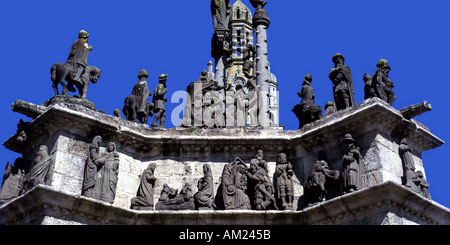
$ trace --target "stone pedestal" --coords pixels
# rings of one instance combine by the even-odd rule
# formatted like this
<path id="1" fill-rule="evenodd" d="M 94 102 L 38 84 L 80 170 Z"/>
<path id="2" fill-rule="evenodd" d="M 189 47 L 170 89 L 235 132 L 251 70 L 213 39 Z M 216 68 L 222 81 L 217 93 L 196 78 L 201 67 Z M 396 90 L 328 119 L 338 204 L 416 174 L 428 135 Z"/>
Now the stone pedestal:
<path id="1" fill-rule="evenodd" d="M 93 205 L 98 207 L 107 208 L 103 211 L 119 219 L 116 223 L 131 224 L 151 222 L 154 216 L 160 217 L 158 222 L 169 224 L 179 220 L 177 215 L 187 216 L 188 222 L 199 224 L 202 219 L 210 216 L 216 219 L 213 223 L 233 223 L 270 224 L 280 222 L 294 224 L 298 222 L 295 217 L 307 214 L 312 221 L 301 221 L 308 224 L 319 223 L 329 223 L 328 219 L 323 219 L 313 216 L 322 214 L 307 211 L 303 193 L 303 187 L 315 161 L 319 158 L 327 160 L 330 169 L 342 171 L 342 157 L 345 152 L 345 146 L 342 142 L 345 134 L 350 133 L 353 137 L 363 156 L 363 189 L 350 195 L 378 196 L 370 191 L 379 186 L 385 186 L 379 191 L 393 199 L 390 187 L 398 188 L 401 195 L 414 196 L 416 194 L 401 186 L 403 174 L 402 165 L 398 150 L 401 137 L 407 134 L 408 141 L 413 150 L 416 169 L 426 173 L 426 167 L 422 161 L 421 154 L 443 144 L 442 140 L 432 134 L 426 127 L 412 119 L 407 121 L 401 113 L 382 101 L 375 98 L 363 102 L 352 107 L 323 118 L 296 131 L 268 130 L 245 131 L 238 129 L 154 129 L 142 124 L 131 122 L 74 104 L 60 103 L 48 107 L 38 106 L 22 101 L 16 101 L 12 108 L 26 115 L 33 115 L 34 119 L 24 130 L 27 136 L 25 141 L 18 141 L 19 132 L 4 143 L 5 147 L 22 155 L 25 160 L 32 160 L 40 145 L 46 145 L 53 160 L 52 165 L 45 181 L 46 186 L 40 186 L 35 190 L 0 207 L 0 212 L 6 213 L 9 208 L 22 205 L 27 199 L 42 195 L 41 199 L 50 204 L 44 205 L 42 210 L 30 210 L 26 212 L 37 212 L 37 216 L 53 210 L 50 206 L 55 205 L 64 212 L 69 212 L 72 217 Z M 234 157 L 239 157 L 248 164 L 255 155 L 258 149 L 262 149 L 267 163 L 270 177 L 274 176 L 277 154 L 286 153 L 294 169 L 294 190 L 296 211 L 289 212 L 275 211 L 269 213 L 274 217 L 270 222 L 263 219 L 265 214 L 257 211 L 249 211 L 239 218 L 217 210 L 199 214 L 198 211 L 174 213 L 148 211 L 144 214 L 130 209 L 130 200 L 136 196 L 139 185 L 141 172 L 152 162 L 156 163 L 155 175 L 157 179 L 154 191 L 154 203 L 157 203 L 163 184 L 180 189 L 186 181 L 191 182 L 195 193 L 198 179 L 203 178 L 202 167 L 205 163 L 210 164 L 214 181 L 215 195 L 220 184 L 220 178 L 224 165 L 233 161 Z M 90 144 L 96 135 L 102 136 L 104 142 L 100 151 L 105 151 L 106 142 L 115 142 L 119 154 L 120 162 L 115 201 L 112 205 L 96 200 L 80 196 L 84 170 Z M 338 181 L 329 191 L 323 206 L 330 205 L 343 198 L 342 183 Z M 52 218 L 35 221 L 9 219 L 1 215 L 0 223 L 45 223 Z M 72 219 L 74 223 L 105 223 L 106 217 L 90 219 L 87 213 L 83 220 Z M 52 197 L 78 200 L 73 204 L 60 206 Z M 448 210 L 440 208 L 446 218 L 442 221 L 431 220 L 436 223 L 448 223 Z M 378 206 L 383 205 L 383 200 L 375 202 L 375 212 Z M 339 208 L 335 207 L 332 212 L 339 213 Z M 408 130 L 399 130 L 409 124 Z M 430 206 L 437 206 L 432 202 L 426 202 Z M 22 208 L 15 212 L 25 212 Z M 394 216 L 404 217 L 394 212 Z M 311 210 L 319 210 L 316 206 Z M 417 200 L 423 201 L 418 195 Z"/>

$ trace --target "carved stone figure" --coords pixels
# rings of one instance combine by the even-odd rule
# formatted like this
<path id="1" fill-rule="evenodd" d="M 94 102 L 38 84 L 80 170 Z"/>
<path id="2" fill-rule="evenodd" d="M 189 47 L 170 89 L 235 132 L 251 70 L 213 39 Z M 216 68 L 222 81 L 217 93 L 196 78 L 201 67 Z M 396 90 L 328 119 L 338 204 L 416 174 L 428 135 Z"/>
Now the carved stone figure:
<path id="1" fill-rule="evenodd" d="M 14 166 L 8 162 L 5 170 L 0 191 L 0 204 L 5 203 L 17 197 L 21 194 L 25 179 L 25 164 L 22 158 L 17 158 L 15 162 L 14 161 Z"/>
<path id="2" fill-rule="evenodd" d="M 313 168 L 310 175 L 308 176 L 305 187 L 305 194 L 307 198 L 308 206 L 313 205 L 316 203 L 324 201 L 327 193 L 326 182 L 327 184 L 327 178 L 330 178 L 334 180 L 338 180 L 340 173 L 336 170 L 330 170 L 328 165 L 326 161 L 322 160 L 319 160 L 314 163 Z"/>
<path id="3" fill-rule="evenodd" d="M 264 152 L 262 149 L 258 149 L 254 159 L 251 160 L 256 160 L 256 163 L 258 167 L 261 167 L 264 171 L 268 172 L 268 167 L 266 161 L 262 158 L 264 158 Z"/>
<path id="4" fill-rule="evenodd" d="M 119 155 L 116 151 L 116 144 L 110 141 L 107 145 L 107 152 L 101 155 L 97 162 L 101 166 L 97 173 L 97 177 L 96 182 L 94 189 L 95 198 L 107 202 L 112 203 L 114 202 L 117 183 L 118 182 L 119 162 L 120 164 Z"/>
<path id="5" fill-rule="evenodd" d="M 159 127 L 164 128 L 165 121 L 166 115 L 165 103 L 168 99 L 164 97 L 167 92 L 166 83 L 168 77 L 167 74 L 163 74 L 159 76 L 159 83 L 156 88 L 153 97 L 154 108 L 154 112 L 155 114 L 154 119 L 151 125 L 153 127 Z M 161 121 L 159 125 L 157 124 L 158 120 Z"/>
<path id="6" fill-rule="evenodd" d="M 213 20 L 213 24 L 214 28 L 216 31 L 222 29 L 228 29 L 229 16 L 230 12 L 229 10 L 230 6 L 229 0 L 211 0 L 211 11 Z"/>
<path id="7" fill-rule="evenodd" d="M 120 160 L 119 159 L 119 155 L 116 151 L 115 143 L 111 142 L 107 145 L 107 153 L 100 154 L 100 144 L 102 140 L 101 136 L 95 136 L 89 148 L 88 157 L 86 161 L 82 191 L 82 195 L 88 197 L 98 199 L 107 202 L 114 203 L 116 188 L 118 180 L 118 172 Z"/>
<path id="8" fill-rule="evenodd" d="M 253 203 L 256 210 L 261 210 L 278 209 L 274 195 L 274 188 L 270 179 L 267 171 L 263 167 L 259 166 L 259 161 L 256 159 L 252 159 L 250 163 L 250 168 L 247 172 L 248 179 L 249 181 L 249 185 L 253 187 L 254 194 L 254 198 Z"/>
<path id="9" fill-rule="evenodd" d="M 403 138 L 399 146 L 399 153 L 402 160 L 404 174 L 403 179 L 403 184 L 411 190 L 431 200 L 431 197 L 428 191 L 429 184 L 424 177 L 424 174 L 420 171 L 415 172 L 415 165 L 411 147 L 408 144 L 406 138 Z"/>
<path id="10" fill-rule="evenodd" d="M 154 172 L 156 168 L 156 163 L 152 163 L 142 172 L 140 184 L 137 194 L 137 196 L 131 199 L 131 209 L 138 210 L 153 210 L 154 206 L 153 193 L 153 189 L 155 185 L 156 181 L 156 176 L 155 178 Z"/>
<path id="11" fill-rule="evenodd" d="M 182 126 L 185 127 L 214 127 L 214 125 L 223 125 L 223 114 L 222 101 L 220 97 L 219 91 L 223 89 L 218 83 L 209 77 L 207 71 L 203 70 L 200 75 L 199 80 L 191 83 L 187 86 L 186 91 L 188 94 L 185 110 L 183 117 Z M 207 115 L 204 115 L 206 110 Z"/>
<path id="12" fill-rule="evenodd" d="M 134 121 L 138 120 L 142 123 L 147 124 L 148 117 L 153 115 L 154 104 L 149 102 L 148 101 L 148 97 L 151 96 L 151 92 L 149 90 L 147 81 L 148 75 L 147 71 L 144 69 L 142 69 L 138 76 L 139 81 L 134 85 L 131 95 L 126 98 L 124 102 L 124 106 L 122 110 L 128 121 Z"/>
<path id="13" fill-rule="evenodd" d="M 294 186 L 292 178 L 294 176 L 293 167 L 291 163 L 287 161 L 287 157 L 285 153 L 280 153 L 277 160 L 275 172 L 276 182 L 276 186 L 278 195 L 277 196 L 281 201 L 282 209 L 287 210 L 294 210 L 293 204 L 294 194 Z"/>
<path id="14" fill-rule="evenodd" d="M 102 141 L 102 137 L 100 136 L 95 136 L 89 148 L 88 158 L 87 158 L 85 167 L 84 172 L 84 177 L 82 191 L 82 195 L 88 197 L 94 197 L 93 190 L 95 186 L 97 175 L 98 169 L 98 165 L 97 161 L 99 156 L 100 144 Z"/>
<path id="15" fill-rule="evenodd" d="M 326 117 L 333 114 L 335 112 L 334 103 L 330 101 L 328 101 L 325 105 L 324 107 L 325 111 L 325 112 L 322 117 Z"/>
<path id="16" fill-rule="evenodd" d="M 245 49 L 244 48 L 243 57 L 244 63 L 243 68 L 243 72 L 246 78 L 250 79 L 254 79 L 254 75 L 251 72 L 254 66 L 254 57 L 256 49 L 256 47 L 250 43 L 249 43 Z"/>
<path id="17" fill-rule="evenodd" d="M 29 190 L 38 185 L 41 184 L 45 185 L 45 181 L 51 164 L 51 157 L 49 156 L 47 146 L 43 145 L 41 145 L 37 154 L 33 161 L 33 164 L 31 168 L 29 173 L 26 176 L 25 182 L 24 185 L 24 192 Z"/>
<path id="18" fill-rule="evenodd" d="M 250 210 L 251 206 L 249 198 L 247 194 L 247 168 L 245 164 L 241 159 L 237 157 L 233 162 L 225 165 L 222 174 L 221 181 L 222 189 L 222 193 L 224 204 L 226 210 L 242 209 L 246 210 Z"/>
<path id="19" fill-rule="evenodd" d="M 198 187 L 198 191 L 194 196 L 195 203 L 196 209 L 201 210 L 213 210 L 215 206 L 214 201 L 214 185 L 212 173 L 211 168 L 209 164 L 205 164 L 204 163 L 203 168 L 204 177 L 200 178 L 197 185 Z"/>
<path id="20" fill-rule="evenodd" d="M 352 79 L 352 75 L 350 67 L 344 64 L 345 60 L 344 56 L 339 53 L 333 56 L 332 60 L 335 66 L 329 73 L 329 77 L 333 84 L 333 96 L 335 108 L 337 111 L 345 109 L 355 104 L 353 83 Z"/>
<path id="21" fill-rule="evenodd" d="M 365 100 L 375 97 L 376 97 L 375 92 L 372 86 L 372 77 L 366 73 L 365 73 L 363 77 L 363 80 L 365 84 L 364 89 L 364 96 Z"/>
<path id="22" fill-rule="evenodd" d="M 322 116 L 322 109 L 319 105 L 315 104 L 315 96 L 312 86 L 311 88 L 312 76 L 313 75 L 309 74 L 304 77 L 304 83 L 303 81 L 301 92 L 297 93 L 301 100 L 300 104 L 296 105 L 292 110 L 297 117 L 299 121 L 299 129 L 305 125 L 320 119 Z"/>
<path id="23" fill-rule="evenodd" d="M 85 70 L 80 79 L 81 82 L 77 83 L 71 80 L 70 76 L 72 67 L 66 63 L 55 63 L 51 68 L 51 79 L 53 83 L 52 86 L 54 90 L 56 96 L 60 94 L 58 90 L 58 84 L 61 84 L 63 88 L 62 95 L 67 95 L 68 91 L 75 92 L 74 84 L 76 86 L 79 92 L 78 98 L 86 99 L 89 82 L 96 84 L 102 73 L 101 70 L 94 66 L 87 66 Z M 66 87 L 65 81 L 69 81 Z"/>
<path id="24" fill-rule="evenodd" d="M 388 61 L 384 59 L 380 59 L 377 64 L 377 69 L 374 73 L 372 77 L 372 82 L 371 86 L 374 93 L 373 97 L 377 97 L 390 104 L 392 106 L 396 98 L 395 94 L 393 91 L 394 86 L 393 82 L 389 79 L 388 75 L 391 69 L 392 68 L 388 65 Z"/>
<path id="25" fill-rule="evenodd" d="M 252 129 L 256 129 L 261 126 L 259 115 L 260 117 L 260 108 L 261 108 L 259 96 L 260 96 L 260 89 L 257 87 L 255 79 L 250 79 L 247 84 L 248 90 L 247 96 L 245 97 L 249 100 L 247 102 L 246 100 L 246 105 L 248 112 L 249 117 L 250 115 L 250 125 Z"/>
<path id="26" fill-rule="evenodd" d="M 418 171 L 416 172 L 418 177 L 418 179 L 421 181 L 417 184 L 419 184 L 420 192 L 420 194 L 426 198 L 431 200 L 432 199 L 430 194 L 428 190 L 429 186 L 430 186 L 429 184 L 424 177 L 424 175 L 422 171 Z"/>
<path id="27" fill-rule="evenodd" d="M 362 172 L 363 158 L 358 147 L 355 147 L 354 140 L 350 134 L 346 134 L 344 137 L 344 142 L 347 146 L 346 153 L 343 157 L 342 161 L 343 163 L 343 174 L 342 172 L 344 183 L 344 193 L 350 193 L 357 190 L 361 189 L 361 183 L 362 181 L 361 176 Z"/>
<path id="28" fill-rule="evenodd" d="M 186 182 L 179 194 L 178 190 L 171 188 L 165 183 L 161 192 L 160 198 L 158 202 L 155 207 L 156 210 L 194 210 L 195 208 L 194 200 L 193 195 L 192 188 L 190 183 Z"/>
<path id="29" fill-rule="evenodd" d="M 53 82 L 52 86 L 55 92 L 55 96 L 59 94 L 57 86 L 59 82 L 63 88 L 62 95 L 67 95 L 68 91 L 76 92 L 75 91 L 74 85 L 79 89 L 79 98 L 86 99 L 87 89 L 90 80 L 95 84 L 101 75 L 102 71 L 95 67 L 91 66 L 87 66 L 87 59 L 89 51 L 94 48 L 88 44 L 88 40 L 89 34 L 83 30 L 79 34 L 79 40 L 75 41 L 71 48 L 68 59 L 65 64 L 59 63 L 54 64 L 51 69 L 51 79 Z M 66 87 L 65 81 L 69 81 Z"/>

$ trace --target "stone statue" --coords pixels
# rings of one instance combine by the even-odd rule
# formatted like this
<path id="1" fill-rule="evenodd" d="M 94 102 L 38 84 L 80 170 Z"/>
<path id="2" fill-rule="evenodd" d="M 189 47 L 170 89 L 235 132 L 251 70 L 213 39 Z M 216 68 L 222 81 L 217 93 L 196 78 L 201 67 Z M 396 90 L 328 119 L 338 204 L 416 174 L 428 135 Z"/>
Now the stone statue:
<path id="1" fill-rule="evenodd" d="M 377 65 L 377 69 L 374 73 L 372 77 L 372 83 L 371 85 L 374 92 L 375 97 L 377 97 L 388 103 L 392 106 L 396 98 L 395 94 L 392 89 L 394 88 L 394 83 L 390 80 L 388 75 L 391 69 L 392 68 L 388 65 L 388 61 L 384 59 L 382 59 L 378 61 Z"/>
<path id="2" fill-rule="evenodd" d="M 89 148 L 88 158 L 87 158 L 84 171 L 84 176 L 82 190 L 82 195 L 88 197 L 94 197 L 93 189 L 94 189 L 97 177 L 98 167 L 97 159 L 99 158 L 100 144 L 102 141 L 102 137 L 100 136 L 95 136 Z"/>
<path id="3" fill-rule="evenodd" d="M 262 158 L 264 158 L 264 152 L 262 149 L 258 149 L 254 159 L 251 160 L 256 160 L 257 166 L 262 168 L 263 169 L 267 172 L 268 172 L 268 167 L 266 161 Z"/>
<path id="4" fill-rule="evenodd" d="M 101 75 L 102 71 L 94 66 L 87 66 L 87 59 L 89 51 L 94 48 L 88 44 L 88 40 L 89 34 L 83 30 L 79 34 L 79 40 L 75 41 L 71 48 L 69 56 L 65 64 L 55 63 L 51 69 L 51 79 L 53 83 L 52 86 L 55 92 L 55 96 L 59 94 L 58 87 L 58 83 L 63 86 L 62 95 L 67 95 L 68 91 L 75 92 L 74 84 L 78 88 L 79 92 L 78 98 L 86 99 L 87 89 L 89 82 L 96 83 Z M 67 87 L 64 81 L 68 81 Z"/>
<path id="5" fill-rule="evenodd" d="M 407 187 L 412 191 L 417 193 L 431 200 L 431 197 L 428 191 L 428 187 L 430 186 L 424 177 L 424 174 L 420 171 L 415 172 L 415 167 L 414 160 L 412 152 L 412 148 L 407 144 L 406 138 L 403 138 L 399 146 L 399 153 L 402 160 L 403 169 L 404 173 L 403 180 L 403 184 Z"/>
<path id="6" fill-rule="evenodd" d="M 197 210 L 213 210 L 215 206 L 214 201 L 214 185 L 212 173 L 211 168 L 209 164 L 205 164 L 204 163 L 203 168 L 204 177 L 200 178 L 197 185 L 198 187 L 198 192 L 194 195 L 195 205 Z"/>
<path id="7" fill-rule="evenodd" d="M 14 166 L 8 162 L 5 170 L 0 191 L 0 205 L 7 202 L 12 200 L 20 195 L 24 185 L 25 177 L 25 164 L 22 158 L 17 158 L 15 162 L 14 161 Z"/>
<path id="8" fill-rule="evenodd" d="M 332 115 L 335 111 L 334 106 L 334 102 L 329 101 L 327 102 L 326 103 L 324 107 L 325 111 L 325 112 L 322 117 L 324 118 L 325 117 Z"/>
<path id="9" fill-rule="evenodd" d="M 45 181 L 50 168 L 51 162 L 51 157 L 49 156 L 47 146 L 43 145 L 41 145 L 33 161 L 33 164 L 30 171 L 26 176 L 25 182 L 24 185 L 24 192 L 25 192 L 40 184 L 45 185 Z"/>
<path id="10" fill-rule="evenodd" d="M 100 168 L 97 173 L 97 177 L 95 186 L 93 191 L 95 196 L 94 198 L 107 202 L 112 203 L 114 202 L 117 183 L 118 181 L 119 165 L 120 161 L 119 159 L 119 155 L 116 151 L 116 144 L 110 141 L 107 145 L 107 152 L 101 155 L 97 162 Z"/>
<path id="11" fill-rule="evenodd" d="M 228 29 L 228 25 L 230 12 L 229 9 L 230 9 L 230 5 L 229 0 L 211 0 L 211 10 L 213 21 L 213 25 L 215 30 Z"/>
<path id="12" fill-rule="evenodd" d="M 339 53 L 333 56 L 332 60 L 335 66 L 329 73 L 329 77 L 333 84 L 333 96 L 335 107 L 337 111 L 345 109 L 355 104 L 353 83 L 352 79 L 352 75 L 350 67 L 344 64 L 345 60 L 344 56 Z"/>
<path id="13" fill-rule="evenodd" d="M 219 85 L 218 82 L 209 77 L 207 70 L 202 70 L 199 80 L 191 83 L 187 86 L 186 91 L 188 95 L 182 122 L 182 127 L 214 127 L 214 125 L 223 125 L 223 110 L 219 92 L 221 90 L 225 88 Z M 209 114 L 204 115 L 206 110 Z"/>
<path id="14" fill-rule="evenodd" d="M 313 205 L 316 203 L 324 201 L 326 197 L 327 191 L 326 185 L 328 177 L 336 181 L 339 177 L 340 173 L 336 170 L 330 170 L 328 165 L 326 161 L 322 160 L 317 160 L 314 164 L 310 175 L 308 176 L 305 187 L 305 194 L 309 206 Z"/>
<path id="15" fill-rule="evenodd" d="M 259 98 L 260 94 L 260 91 L 256 84 L 256 83 L 255 79 L 250 79 L 247 84 L 248 90 L 247 96 L 246 96 L 248 100 L 245 105 L 246 105 L 248 112 L 249 117 L 250 115 L 250 125 L 252 129 L 256 129 L 261 126 L 261 124 L 259 118 L 260 111 L 259 110 L 261 107 Z"/>
<path id="16" fill-rule="evenodd" d="M 243 58 L 244 62 L 243 69 L 244 76 L 248 79 L 254 79 L 254 75 L 251 72 L 254 66 L 254 57 L 256 50 L 256 46 L 255 46 L 250 43 L 248 43 L 243 53 Z"/>
<path id="17" fill-rule="evenodd" d="M 346 151 L 347 151 L 342 160 L 343 164 L 343 174 L 342 172 L 344 183 L 344 193 L 350 193 L 357 190 L 361 189 L 362 185 L 361 184 L 362 181 L 361 176 L 362 172 L 363 158 L 358 147 L 355 147 L 354 140 L 350 134 L 346 134 L 343 140 L 347 147 Z"/>
<path id="18" fill-rule="evenodd" d="M 237 157 L 233 162 L 225 165 L 222 174 L 221 181 L 222 189 L 222 193 L 224 204 L 226 210 L 233 210 L 237 209 L 250 210 L 251 206 L 249 198 L 247 194 L 247 168 L 245 164 L 241 159 Z"/>
<path id="19" fill-rule="evenodd" d="M 301 100 L 300 104 L 296 105 L 292 110 L 297 117 L 299 121 L 299 129 L 305 125 L 313 122 L 320 119 L 322 116 L 322 109 L 319 105 L 315 104 L 315 96 L 312 86 L 311 88 L 312 76 L 313 75 L 309 74 L 304 77 L 304 83 L 303 81 L 301 92 L 297 93 Z"/>
<path id="20" fill-rule="evenodd" d="M 82 195 L 88 197 L 111 203 L 115 202 L 114 201 L 118 177 L 118 172 L 120 160 L 119 159 L 119 155 L 116 151 L 116 145 L 112 142 L 108 143 L 106 153 L 100 154 L 100 144 L 102 140 L 101 136 L 95 136 L 89 148 L 88 157 L 86 161 L 82 191 Z"/>
<path id="21" fill-rule="evenodd" d="M 430 186 L 429 184 L 424 177 L 424 175 L 422 171 L 418 171 L 416 172 L 418 177 L 418 179 L 421 181 L 417 184 L 419 184 L 420 192 L 420 194 L 426 198 L 431 200 L 432 199 L 430 194 L 428 190 L 429 186 Z"/>
<path id="22" fill-rule="evenodd" d="M 274 196 L 274 188 L 270 179 L 267 171 L 263 167 L 259 166 L 259 161 L 256 159 L 252 159 L 250 163 L 250 168 L 247 172 L 249 182 L 248 184 L 254 188 L 251 188 L 254 193 L 254 197 L 253 204 L 256 210 L 261 210 L 278 209 L 277 207 L 276 200 Z"/>
<path id="23" fill-rule="evenodd" d="M 154 104 L 149 102 L 148 101 L 148 97 L 151 96 L 151 92 L 149 90 L 147 81 L 148 75 L 147 71 L 144 69 L 142 69 L 138 76 L 139 81 L 134 85 L 131 96 L 126 97 L 124 102 L 124 106 L 122 110 L 127 120 L 134 121 L 138 120 L 142 123 L 147 124 L 148 117 L 153 115 Z"/>
<path id="24" fill-rule="evenodd" d="M 156 210 L 194 210 L 195 208 L 194 199 L 191 184 L 186 182 L 179 194 L 177 189 L 170 188 L 167 184 L 164 184 L 163 189 L 161 192 L 160 198 L 158 202 L 155 207 Z"/>
<path id="25" fill-rule="evenodd" d="M 293 204 L 294 194 L 294 187 L 292 178 L 294 177 L 293 167 L 291 163 L 287 161 L 287 157 L 285 153 L 280 153 L 278 157 L 276 165 L 275 174 L 277 190 L 278 195 L 277 196 L 281 201 L 282 209 L 287 210 L 294 210 Z"/>
<path id="26" fill-rule="evenodd" d="M 167 92 L 166 83 L 168 77 L 167 74 L 163 74 L 159 76 L 159 83 L 156 88 L 153 97 L 154 108 L 154 112 L 155 114 L 154 119 L 151 125 L 153 127 L 159 127 L 164 128 L 165 121 L 166 115 L 165 103 L 168 99 L 164 97 Z M 157 124 L 158 120 L 160 121 L 160 125 Z"/>
<path id="27" fill-rule="evenodd" d="M 156 163 L 152 163 L 142 172 L 140 184 L 137 194 L 137 196 L 131 199 L 131 209 L 138 210 L 153 210 L 154 206 L 153 193 L 153 189 L 155 185 L 156 181 L 156 176 L 155 178 L 154 172 L 156 168 Z"/>
<path id="28" fill-rule="evenodd" d="M 366 73 L 365 73 L 363 77 L 363 80 L 365 84 L 364 89 L 364 96 L 365 100 L 375 97 L 376 97 L 375 92 L 372 86 L 372 77 Z"/>

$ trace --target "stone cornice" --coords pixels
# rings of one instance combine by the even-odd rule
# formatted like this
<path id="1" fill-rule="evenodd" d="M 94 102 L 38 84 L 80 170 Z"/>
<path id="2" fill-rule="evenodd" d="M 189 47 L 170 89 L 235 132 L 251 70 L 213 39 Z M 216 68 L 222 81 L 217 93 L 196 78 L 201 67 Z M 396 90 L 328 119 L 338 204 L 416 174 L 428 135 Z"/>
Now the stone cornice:
<path id="1" fill-rule="evenodd" d="M 408 189 L 393 182 L 386 182 L 381 184 L 339 197 L 305 209 L 301 211 L 164 211 L 137 211 L 119 207 L 93 199 L 60 191 L 48 186 L 39 185 L 24 195 L 19 197 L 4 205 L 0 206 L 0 224 L 33 224 L 46 216 L 64 220 L 69 220 L 74 223 L 89 224 L 163 225 L 297 225 L 320 224 L 357 224 L 360 220 L 382 214 L 383 219 L 373 219 L 374 225 L 383 222 L 390 222 L 386 218 L 389 212 L 412 223 L 450 225 L 450 210 L 434 202 L 415 194 Z M 236 215 L 239 215 L 239 219 L 235 219 Z"/>

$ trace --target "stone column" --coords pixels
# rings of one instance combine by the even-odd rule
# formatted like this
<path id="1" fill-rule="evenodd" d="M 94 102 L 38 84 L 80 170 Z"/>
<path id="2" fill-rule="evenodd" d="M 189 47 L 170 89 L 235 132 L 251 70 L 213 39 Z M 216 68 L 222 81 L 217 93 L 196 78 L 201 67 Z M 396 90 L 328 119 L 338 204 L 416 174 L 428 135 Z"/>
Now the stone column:
<path id="1" fill-rule="evenodd" d="M 256 31 L 256 73 L 255 71 L 256 79 L 256 83 L 259 88 L 261 92 L 260 103 L 260 116 L 259 116 L 261 125 L 264 129 L 270 127 L 269 116 L 269 99 L 268 95 L 269 91 L 269 82 L 270 78 L 268 58 L 267 43 L 267 30 L 270 24 L 270 20 L 268 16 L 267 12 L 262 6 L 258 6 L 255 12 L 253 19 L 253 26 Z"/>

